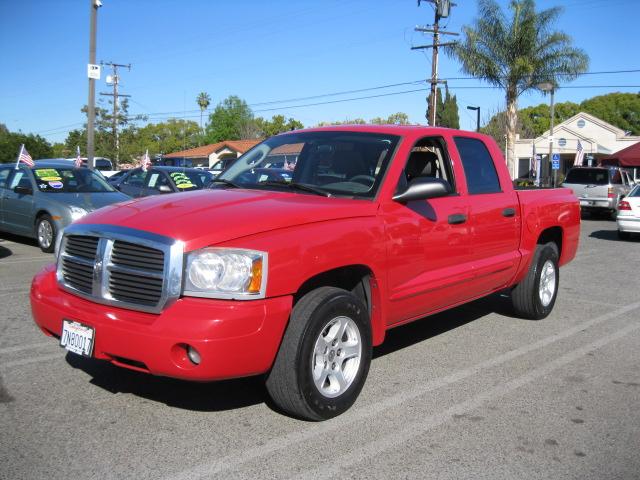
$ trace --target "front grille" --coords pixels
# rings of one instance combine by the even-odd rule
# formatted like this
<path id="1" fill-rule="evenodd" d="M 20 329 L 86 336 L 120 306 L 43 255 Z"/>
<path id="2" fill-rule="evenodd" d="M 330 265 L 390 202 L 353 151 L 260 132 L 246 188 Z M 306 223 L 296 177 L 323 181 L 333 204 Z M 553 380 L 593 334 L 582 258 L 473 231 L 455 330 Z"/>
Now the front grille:
<path id="1" fill-rule="evenodd" d="M 137 310 L 159 313 L 169 301 L 178 298 L 180 293 L 183 257 L 182 244 L 171 239 L 128 228 L 105 225 L 72 225 L 65 230 L 65 235 L 62 241 L 57 273 L 58 281 L 63 288 L 82 297 L 101 303 Z"/>
<path id="2" fill-rule="evenodd" d="M 99 239 L 97 238 L 99 237 L 71 235 L 67 237 L 66 246 L 66 252 L 68 255 L 90 259 L 95 259 Z"/>
<path id="3" fill-rule="evenodd" d="M 113 264 L 131 267 L 158 272 L 162 272 L 164 268 L 164 253 L 159 250 L 138 245 L 127 242 L 116 240 L 113 245 L 113 250 L 111 256 L 111 260 Z"/>
<path id="4" fill-rule="evenodd" d="M 63 257 L 62 262 L 62 268 L 64 280 L 72 287 L 85 293 L 91 294 L 93 282 L 93 267 L 79 262 L 72 259 Z"/>

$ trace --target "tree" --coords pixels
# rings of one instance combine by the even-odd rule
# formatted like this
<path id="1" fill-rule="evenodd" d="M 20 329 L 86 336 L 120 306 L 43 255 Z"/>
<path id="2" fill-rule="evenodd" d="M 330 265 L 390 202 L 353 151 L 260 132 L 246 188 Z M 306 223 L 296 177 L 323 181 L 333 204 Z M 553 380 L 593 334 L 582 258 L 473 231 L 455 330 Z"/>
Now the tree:
<path id="1" fill-rule="evenodd" d="M 211 100 L 210 96 L 206 92 L 202 92 L 197 96 L 196 101 L 200 109 L 200 129 L 202 133 L 202 120 L 203 112 L 209 107 Z"/>
<path id="2" fill-rule="evenodd" d="M 21 132 L 10 132 L 4 125 L 0 124 L 0 163 L 6 163 L 15 162 L 19 153 L 21 145 L 23 144 L 33 159 L 51 158 L 53 152 L 51 146 L 48 141 L 39 135 L 29 134 L 25 134 Z"/>
<path id="3" fill-rule="evenodd" d="M 440 88 L 436 87 L 436 125 L 440 125 L 441 116 L 444 108 L 444 103 L 442 99 L 442 94 Z M 429 122 L 432 117 L 431 107 L 432 103 L 431 96 L 431 92 L 427 98 L 427 108 L 426 117 Z"/>
<path id="4" fill-rule="evenodd" d="M 555 85 L 572 80 L 588 69 L 588 56 L 583 51 L 572 46 L 570 37 L 566 33 L 551 30 L 562 10 L 559 6 L 537 12 L 535 8 L 535 0 L 510 0 L 511 17 L 506 16 L 496 0 L 479 0 L 479 16 L 472 26 L 463 26 L 463 38 L 461 42 L 447 49 L 448 53 L 460 61 L 464 73 L 477 77 L 505 90 L 506 106 L 506 132 L 508 139 L 507 163 L 512 172 L 515 161 L 515 138 L 518 117 L 517 108 L 518 97 L 526 91 L 539 89 L 541 82 L 550 82 Z"/>
<path id="5" fill-rule="evenodd" d="M 443 103 L 443 107 L 440 113 L 438 125 L 449 128 L 460 129 L 457 99 L 455 95 L 452 96 L 449 91 L 447 86 L 445 86 L 445 98 Z"/>
<path id="6" fill-rule="evenodd" d="M 209 115 L 209 122 L 206 128 L 206 134 L 205 139 L 207 143 L 215 143 L 226 140 L 237 140 L 247 138 L 256 138 L 258 133 L 252 112 L 245 101 L 234 95 L 228 97 L 218 104 L 213 112 Z"/>
<path id="7" fill-rule="evenodd" d="M 299 121 L 292 118 L 287 119 L 282 115 L 274 115 L 271 120 L 267 120 L 261 117 L 256 118 L 255 121 L 257 127 L 259 131 L 259 136 L 265 138 L 288 131 L 304 128 L 304 125 Z"/>
<path id="8" fill-rule="evenodd" d="M 597 96 L 584 101 L 580 105 L 580 109 L 624 130 L 629 132 L 633 135 L 640 135 L 640 93 L 612 93 L 605 95 Z"/>
<path id="9" fill-rule="evenodd" d="M 385 125 L 406 125 L 410 124 L 408 114 L 401 112 L 397 112 L 384 119 L 380 117 L 375 117 L 369 121 L 370 124 Z"/>
<path id="10" fill-rule="evenodd" d="M 502 150 L 506 142 L 504 138 L 507 126 L 507 118 L 505 110 L 490 115 L 489 121 L 486 121 L 485 126 L 480 128 L 480 132 L 492 136 Z M 526 115 L 519 115 L 517 120 L 516 131 L 523 138 L 531 138 L 538 135 L 534 135 L 534 127 L 530 118 Z"/>

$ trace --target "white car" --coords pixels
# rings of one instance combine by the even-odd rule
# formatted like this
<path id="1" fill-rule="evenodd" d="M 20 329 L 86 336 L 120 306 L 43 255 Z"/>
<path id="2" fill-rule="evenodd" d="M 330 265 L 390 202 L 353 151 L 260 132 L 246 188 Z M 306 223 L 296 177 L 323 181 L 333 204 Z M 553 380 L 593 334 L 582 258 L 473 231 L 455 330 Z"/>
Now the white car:
<path id="1" fill-rule="evenodd" d="M 618 235 L 620 239 L 629 239 L 632 233 L 640 234 L 640 185 L 637 185 L 619 202 L 617 210 L 618 210 L 616 221 L 617 221 Z"/>

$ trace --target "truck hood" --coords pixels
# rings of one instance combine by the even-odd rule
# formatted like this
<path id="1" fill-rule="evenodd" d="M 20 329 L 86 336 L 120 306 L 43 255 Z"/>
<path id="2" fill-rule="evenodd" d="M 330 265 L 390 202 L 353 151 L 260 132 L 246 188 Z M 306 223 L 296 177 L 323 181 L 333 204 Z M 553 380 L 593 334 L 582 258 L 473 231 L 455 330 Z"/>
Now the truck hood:
<path id="1" fill-rule="evenodd" d="M 250 235 L 308 223 L 375 215 L 377 208 L 376 203 L 371 201 L 317 196 L 296 193 L 235 189 L 206 189 L 197 191 L 149 197 L 109 206 L 86 216 L 76 223 L 89 224 L 106 224 L 122 226 L 154 233 L 183 241 L 188 251 Z"/>

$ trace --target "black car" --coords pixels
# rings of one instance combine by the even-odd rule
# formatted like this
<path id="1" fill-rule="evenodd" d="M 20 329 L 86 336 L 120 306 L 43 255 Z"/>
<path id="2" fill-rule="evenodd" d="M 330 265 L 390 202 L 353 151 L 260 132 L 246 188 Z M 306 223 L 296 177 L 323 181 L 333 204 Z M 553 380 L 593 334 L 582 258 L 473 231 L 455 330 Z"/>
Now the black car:
<path id="1" fill-rule="evenodd" d="M 117 179 L 113 186 L 122 192 L 130 196 L 135 198 L 166 193 L 171 193 L 195 190 L 205 188 L 214 176 L 207 171 L 190 168 L 163 166 L 153 166 L 145 171 L 140 168 L 132 169 Z"/>

